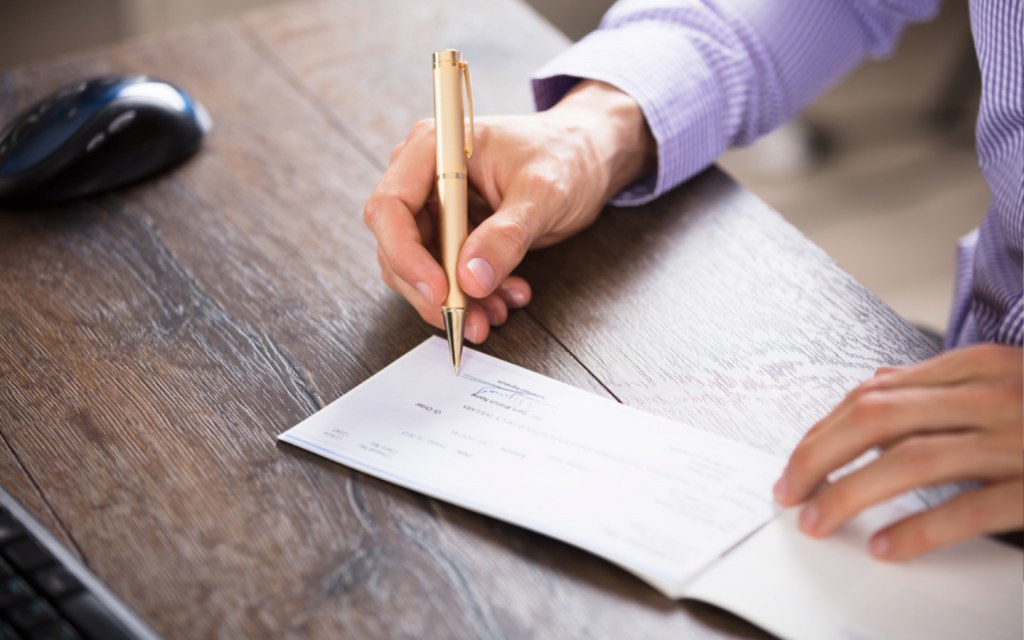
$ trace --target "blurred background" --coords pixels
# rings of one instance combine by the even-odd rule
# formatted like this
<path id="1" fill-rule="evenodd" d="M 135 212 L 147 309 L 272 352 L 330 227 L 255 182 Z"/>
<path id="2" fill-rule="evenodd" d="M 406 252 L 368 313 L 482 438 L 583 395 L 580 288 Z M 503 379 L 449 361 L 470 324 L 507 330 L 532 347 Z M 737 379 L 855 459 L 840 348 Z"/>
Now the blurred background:
<path id="1" fill-rule="evenodd" d="M 719 164 L 745 186 L 776 208 L 847 270 L 911 322 L 942 332 L 945 328 L 955 272 L 955 241 L 981 221 L 989 195 L 976 163 L 973 135 L 980 85 L 970 37 L 966 2 L 946 2 L 941 15 L 932 23 L 911 27 L 890 59 L 870 62 L 821 97 L 800 119 L 747 148 L 728 152 Z M 0 68 L 6 69 L 172 27 L 217 18 L 285 0 L 0 0 Z M 580 38 L 596 26 L 612 0 L 526 0 L 572 40 Z"/>

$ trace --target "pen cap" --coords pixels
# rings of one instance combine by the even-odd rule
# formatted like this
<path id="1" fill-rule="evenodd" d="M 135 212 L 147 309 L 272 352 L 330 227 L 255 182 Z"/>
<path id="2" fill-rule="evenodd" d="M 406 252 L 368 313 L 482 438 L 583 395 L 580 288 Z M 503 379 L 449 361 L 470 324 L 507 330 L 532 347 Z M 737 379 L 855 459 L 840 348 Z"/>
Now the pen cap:
<path id="1" fill-rule="evenodd" d="M 443 62 L 456 65 L 461 61 L 461 54 L 459 50 L 451 49 L 442 49 L 434 52 L 433 55 L 433 63 L 435 67 L 440 63 Z"/>
<path id="2" fill-rule="evenodd" d="M 462 96 L 463 61 L 460 51 L 451 49 L 443 49 L 433 53 L 434 108 L 437 146 L 437 172 L 439 176 L 451 173 L 466 173 L 466 159 L 465 120 Z"/>

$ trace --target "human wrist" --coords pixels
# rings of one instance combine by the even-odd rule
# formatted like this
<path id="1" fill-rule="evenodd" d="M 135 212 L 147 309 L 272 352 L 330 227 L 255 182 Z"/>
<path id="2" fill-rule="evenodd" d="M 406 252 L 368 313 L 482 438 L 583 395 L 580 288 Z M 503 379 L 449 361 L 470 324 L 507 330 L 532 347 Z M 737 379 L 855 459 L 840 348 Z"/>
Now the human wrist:
<path id="1" fill-rule="evenodd" d="M 584 80 L 567 93 L 548 113 L 565 124 L 571 143 L 577 144 L 582 151 L 590 155 L 593 162 L 604 176 L 605 201 L 643 177 L 655 171 L 657 163 L 657 146 L 640 106 L 627 94 L 609 84 L 593 80 Z"/>

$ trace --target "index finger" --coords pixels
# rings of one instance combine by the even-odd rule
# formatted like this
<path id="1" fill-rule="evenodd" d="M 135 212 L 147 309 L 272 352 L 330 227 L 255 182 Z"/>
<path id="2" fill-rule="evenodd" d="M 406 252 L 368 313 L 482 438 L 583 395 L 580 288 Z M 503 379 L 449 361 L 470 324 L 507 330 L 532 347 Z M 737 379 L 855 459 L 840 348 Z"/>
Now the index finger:
<path id="1" fill-rule="evenodd" d="M 956 384 L 972 380 L 991 380 L 1009 378 L 1020 378 L 1024 369 L 1023 351 L 1020 347 L 997 344 L 979 344 L 952 350 L 914 365 L 883 372 L 877 380 L 877 386 L 885 387 L 894 386 L 939 386 Z"/>
<path id="2" fill-rule="evenodd" d="M 435 164 L 432 128 L 421 121 L 414 128 L 406 142 L 399 151 L 364 207 L 364 221 L 376 238 L 381 250 L 396 275 L 422 292 L 425 285 L 430 294 L 428 298 L 431 304 L 440 303 L 439 293 L 446 290 L 447 282 L 443 270 L 424 245 L 415 217 L 422 211 L 433 189 Z"/>

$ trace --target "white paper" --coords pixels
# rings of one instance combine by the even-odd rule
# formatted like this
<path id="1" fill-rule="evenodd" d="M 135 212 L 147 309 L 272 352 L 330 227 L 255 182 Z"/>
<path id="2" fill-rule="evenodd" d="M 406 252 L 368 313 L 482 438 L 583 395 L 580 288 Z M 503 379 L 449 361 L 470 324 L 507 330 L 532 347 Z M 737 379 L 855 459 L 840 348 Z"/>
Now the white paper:
<path id="1" fill-rule="evenodd" d="M 281 435 L 280 439 L 353 468 L 428 495 L 549 535 L 600 555 L 644 579 L 670 597 L 679 597 L 685 582 L 777 513 L 769 491 L 785 461 L 738 443 L 632 409 L 472 350 L 465 351 L 461 375 L 453 376 L 446 342 L 433 337 L 319 412 Z"/>
<path id="2" fill-rule="evenodd" d="M 907 500 L 890 502 L 869 510 L 824 540 L 811 538 L 798 530 L 796 509 L 789 510 L 749 538 L 687 586 L 686 595 L 729 609 L 767 630 L 793 640 L 829 638 L 856 640 L 902 638 L 935 640 L 973 638 L 1019 640 L 1024 636 L 1024 555 L 1018 550 L 981 537 L 906 562 L 892 563 L 872 559 L 867 550 L 869 535 L 909 513 Z"/>

